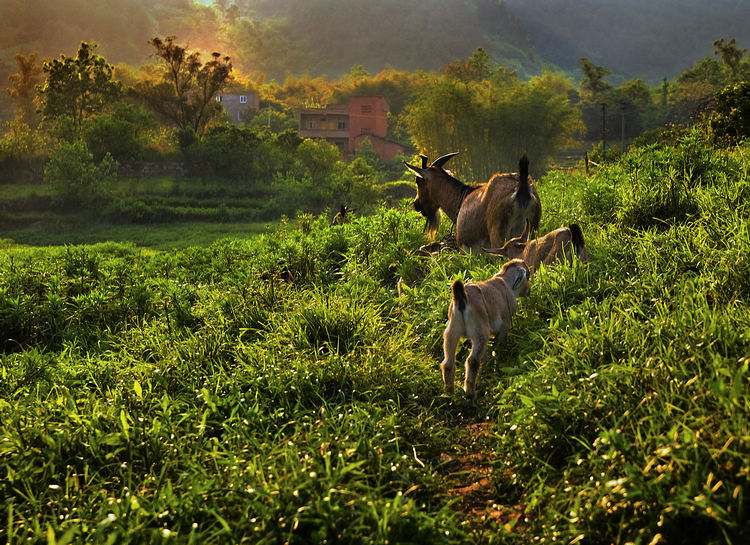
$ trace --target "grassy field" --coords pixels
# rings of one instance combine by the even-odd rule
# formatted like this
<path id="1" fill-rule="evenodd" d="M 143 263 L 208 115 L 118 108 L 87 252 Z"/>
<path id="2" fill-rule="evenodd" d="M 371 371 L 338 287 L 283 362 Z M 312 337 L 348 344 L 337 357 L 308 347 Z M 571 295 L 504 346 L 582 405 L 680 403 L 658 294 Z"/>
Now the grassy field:
<path id="1" fill-rule="evenodd" d="M 327 217 L 306 216 L 250 238 L 231 233 L 211 244 L 165 249 L 127 242 L 41 247 L 6 243 L 0 257 L 0 503 L 0 543 L 405 543 L 567 544 L 746 543 L 750 538 L 750 430 L 750 318 L 749 147 L 715 151 L 693 132 L 672 146 L 642 148 L 587 178 L 575 172 L 553 172 L 539 182 L 545 231 L 575 221 L 582 225 L 592 261 L 546 268 L 533 277 L 530 296 L 521 302 L 508 342 L 495 347 L 481 374 L 477 401 L 443 394 L 439 366 L 450 284 L 455 278 L 484 279 L 501 266 L 491 258 L 446 253 L 430 258 L 409 255 L 424 241 L 421 218 L 414 212 L 387 208 L 343 226 L 329 227 Z"/>
<path id="2" fill-rule="evenodd" d="M 73 244 L 93 244 L 107 242 L 131 242 L 135 245 L 157 249 L 185 248 L 191 246 L 206 246 L 226 237 L 247 238 L 268 232 L 278 220 L 246 219 L 267 216 L 256 211 L 269 201 L 269 197 L 235 183 L 215 181 L 210 182 L 172 176 L 161 176 L 150 178 L 119 178 L 112 188 L 109 200 L 93 213 L 74 210 L 56 204 L 52 187 L 42 183 L 0 185 L 0 237 L 26 246 L 43 246 Z"/>
<path id="3" fill-rule="evenodd" d="M 161 250 L 165 250 L 195 246 L 207 246 L 224 238 L 248 239 L 273 230 L 276 224 L 270 222 L 228 223 L 204 222 L 184 222 L 176 223 L 115 225 L 107 223 L 75 224 L 61 222 L 30 226 L 13 229 L 7 229 L 2 232 L 6 245 L 13 243 L 28 246 L 52 246 L 94 244 L 109 242 L 131 243 L 137 246 Z"/>

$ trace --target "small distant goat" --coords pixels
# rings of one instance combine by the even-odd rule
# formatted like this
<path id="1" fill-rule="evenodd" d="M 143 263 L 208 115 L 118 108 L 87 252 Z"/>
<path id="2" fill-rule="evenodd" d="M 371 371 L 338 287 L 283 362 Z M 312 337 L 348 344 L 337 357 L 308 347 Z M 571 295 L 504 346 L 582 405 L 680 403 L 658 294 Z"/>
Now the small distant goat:
<path id="1" fill-rule="evenodd" d="M 533 180 L 529 175 L 529 161 L 525 154 L 519 161 L 519 174 L 495 174 L 487 183 L 468 185 L 458 180 L 441 167 L 457 153 L 450 153 L 440 157 L 427 167 L 427 157 L 422 156 L 422 166 L 418 167 L 405 163 L 406 167 L 416 175 L 417 195 L 413 203 L 415 209 L 425 217 L 427 232 L 432 239 L 439 226 L 441 209 L 454 222 L 459 247 L 479 253 L 484 246 L 499 247 L 512 237 L 521 235 L 527 219 L 530 223 L 533 231 L 537 229 L 541 218 L 541 204 Z"/>
<path id="2" fill-rule="evenodd" d="M 444 347 L 444 359 L 441 364 L 445 390 L 450 394 L 454 394 L 455 368 L 455 354 L 459 342 L 463 337 L 471 340 L 472 348 L 465 365 L 466 372 L 464 389 L 468 396 L 474 397 L 479 371 L 483 361 L 490 336 L 495 336 L 496 341 L 504 341 L 506 336 L 512 325 L 512 316 L 517 306 L 517 298 L 528 295 L 529 291 L 529 269 L 521 259 L 514 259 L 504 264 L 500 272 L 496 274 L 489 280 L 465 284 L 459 279 L 452 284 L 452 299 L 448 312 L 448 322 L 443 335 Z"/>
<path id="3" fill-rule="evenodd" d="M 330 226 L 341 225 L 349 221 L 348 214 L 355 211 L 355 208 L 350 208 L 345 205 L 341 205 L 340 209 L 331 221 Z"/>
<path id="4" fill-rule="evenodd" d="M 525 262 L 532 274 L 542 265 L 547 266 L 559 260 L 564 260 L 571 264 L 575 254 L 581 262 L 587 262 L 587 254 L 582 232 L 578 224 L 571 224 L 567 227 L 561 227 L 541 237 L 528 241 L 524 241 L 524 236 L 529 229 L 528 222 L 521 236 L 513 238 L 500 248 L 490 249 L 484 248 L 485 252 L 496 255 L 502 255 L 511 259 L 520 258 Z"/>

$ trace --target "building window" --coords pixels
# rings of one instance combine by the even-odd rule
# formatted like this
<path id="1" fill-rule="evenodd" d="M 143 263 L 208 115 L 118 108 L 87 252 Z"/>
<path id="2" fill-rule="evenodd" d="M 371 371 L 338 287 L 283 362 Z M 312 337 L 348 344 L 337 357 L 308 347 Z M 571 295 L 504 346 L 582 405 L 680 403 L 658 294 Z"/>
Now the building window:
<path id="1" fill-rule="evenodd" d="M 313 120 L 308 120 L 307 123 L 307 128 L 310 129 L 315 129 L 315 121 Z"/>
<path id="2" fill-rule="evenodd" d="M 366 104 L 361 106 L 361 113 L 372 113 L 372 105 Z"/>
<path id="3" fill-rule="evenodd" d="M 247 103 L 247 96 L 243 95 L 242 94 L 239 98 L 240 103 L 243 104 Z"/>
<path id="4" fill-rule="evenodd" d="M 346 121 L 339 121 L 338 124 L 338 129 L 346 129 L 347 127 Z"/>

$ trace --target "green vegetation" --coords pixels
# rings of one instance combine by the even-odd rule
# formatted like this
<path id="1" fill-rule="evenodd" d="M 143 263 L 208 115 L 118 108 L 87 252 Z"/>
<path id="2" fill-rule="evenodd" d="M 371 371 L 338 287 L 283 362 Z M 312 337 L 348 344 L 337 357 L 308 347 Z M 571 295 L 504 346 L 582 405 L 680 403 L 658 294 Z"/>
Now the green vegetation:
<path id="1" fill-rule="evenodd" d="M 413 543 L 741 544 L 750 536 L 750 432 L 750 252 L 749 59 L 734 39 L 714 39 L 714 53 L 656 88 L 581 56 L 580 83 L 542 66 L 509 2 L 471 0 L 456 18 L 453 3 L 434 0 L 412 10 L 397 2 L 310 1 L 132 3 L 123 11 L 73 0 L 65 8 L 88 11 L 102 32 L 118 35 L 123 16 L 157 52 L 153 64 L 112 65 L 103 55 L 133 59 L 140 49 L 123 40 L 116 45 L 75 40 L 55 50 L 78 47 L 77 55 L 46 59 L 25 49 L 29 23 L 61 20 L 57 5 L 25 0 L 0 5 L 9 32 L 0 39 L 0 65 L 16 66 L 10 77 L 0 145 L 0 506 L 0 542 L 67 543 Z M 474 182 L 514 167 L 521 151 L 531 155 L 544 210 L 541 232 L 577 221 L 583 228 L 591 261 L 539 270 L 506 343 L 494 347 L 482 374 L 478 400 L 443 395 L 438 365 L 451 281 L 488 278 L 501 264 L 488 256 L 443 253 L 428 258 L 411 253 L 427 240 L 407 198 L 415 193 L 400 156 L 385 162 L 368 140 L 349 158 L 325 141 L 299 138 L 297 109 L 341 103 L 361 95 L 384 95 L 391 107 L 387 135 L 415 154 L 458 151 L 456 176 Z M 258 93 L 262 106 L 237 123 L 228 119 L 215 94 L 231 90 Z M 591 151 L 591 162 L 543 174 L 567 145 Z M 341 54 L 328 56 L 334 79 L 295 70 L 326 50 Z M 371 58 L 413 52 L 406 66 L 440 69 L 432 72 L 382 68 Z M 350 222 L 330 227 L 331 213 L 344 205 L 357 210 Z M 363 39 L 370 29 L 400 36 L 390 41 Z M 48 38 L 69 40 L 66 24 Z M 160 39 L 155 24 L 170 27 L 170 36 Z M 267 76 L 292 71 L 281 84 Z"/>
<path id="2" fill-rule="evenodd" d="M 542 232 L 572 221 L 582 224 L 592 262 L 543 268 L 533 279 L 531 295 L 521 302 L 511 334 L 484 365 L 477 402 L 444 396 L 438 367 L 451 280 L 489 277 L 500 265 L 489 258 L 446 253 L 428 259 L 408 253 L 425 241 L 417 213 L 391 208 L 330 228 L 326 216 L 303 215 L 276 231 L 245 240 L 225 239 L 208 246 L 158 251 L 123 243 L 36 248 L 5 242 L 0 259 L 0 508 L 4 513 L 0 541 L 144 543 L 166 538 L 175 542 L 338 543 L 743 543 L 749 534 L 750 418 L 750 230 L 750 147 L 715 148 L 706 129 L 697 128 L 640 148 L 591 174 L 551 172 L 538 183 L 545 210 Z M 403 296 L 396 297 L 397 279 L 404 278 Z"/>
<path id="3" fill-rule="evenodd" d="M 462 152 L 454 161 L 455 170 L 462 179 L 479 182 L 487 181 L 497 171 L 516 171 L 518 158 L 525 152 L 534 159 L 534 169 L 541 173 L 561 148 L 574 143 L 573 135 L 582 130 L 579 111 L 570 105 L 568 96 L 573 84 L 557 74 L 546 74 L 522 83 L 504 68 L 492 66 L 481 48 L 465 63 L 455 63 L 446 67 L 446 75 L 437 76 L 423 87 L 423 92 L 406 108 L 402 119 L 417 146 L 433 159 L 449 150 Z M 478 59 L 483 59 L 484 69 L 477 69 Z"/>

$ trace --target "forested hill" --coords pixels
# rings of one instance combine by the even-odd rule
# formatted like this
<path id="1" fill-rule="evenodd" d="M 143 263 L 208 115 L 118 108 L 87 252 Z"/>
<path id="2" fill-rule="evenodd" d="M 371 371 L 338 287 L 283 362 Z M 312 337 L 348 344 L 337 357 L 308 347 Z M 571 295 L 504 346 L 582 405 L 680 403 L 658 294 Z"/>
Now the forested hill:
<path id="1" fill-rule="evenodd" d="M 56 57 L 61 53 L 72 55 L 81 41 L 94 41 L 110 63 L 142 64 L 151 52 L 147 42 L 151 37 L 172 35 L 196 49 L 217 50 L 231 55 L 236 68 L 245 73 L 259 71 L 282 80 L 287 73 L 337 77 L 359 64 L 373 74 L 387 66 L 405 70 L 435 69 L 455 59 L 463 59 L 481 45 L 495 61 L 516 70 L 522 78 L 539 72 L 545 64 L 574 72 L 581 56 L 628 78 L 641 76 L 653 83 L 665 76 L 671 78 L 713 52 L 712 41 L 718 38 L 736 38 L 739 47 L 750 47 L 750 3 L 745 0 L 659 0 L 576 0 L 465 0 L 375 0 L 109 0 L 100 3 L 87 0 L 1 0 L 0 15 L 4 29 L 0 37 L 0 86 L 16 68 L 12 54 L 37 52 L 40 58 Z"/>
<path id="2" fill-rule="evenodd" d="M 539 72 L 543 62 L 535 54 L 529 37 L 521 24 L 506 7 L 493 0 L 424 0 L 417 2 L 397 0 L 221 0 L 200 2 L 193 0 L 111 0 L 93 3 L 86 0 L 1 0 L 0 15 L 5 25 L 0 42 L 0 78 L 15 70 L 12 54 L 38 52 L 41 58 L 74 53 L 81 40 L 99 43 L 99 52 L 111 63 L 142 64 L 151 52 L 147 42 L 154 35 L 176 35 L 179 41 L 197 49 L 218 50 L 231 55 L 235 66 L 244 72 L 261 71 L 272 77 L 283 78 L 287 73 L 338 76 L 359 64 L 374 73 L 389 65 L 404 70 L 435 69 L 450 61 L 466 58 L 480 45 L 494 58 L 515 69 L 523 76 Z"/>
<path id="3" fill-rule="evenodd" d="M 541 57 L 567 71 L 577 70 L 579 57 L 587 57 L 592 61 L 628 78 L 642 78 L 655 85 L 665 77 L 670 79 L 703 57 L 712 55 L 712 42 L 719 38 L 735 38 L 740 47 L 750 47 L 750 3 L 746 0 L 631 0 L 627 2 L 620 0 L 533 0 L 504 0 L 507 9 L 520 18 L 530 34 Z"/>

